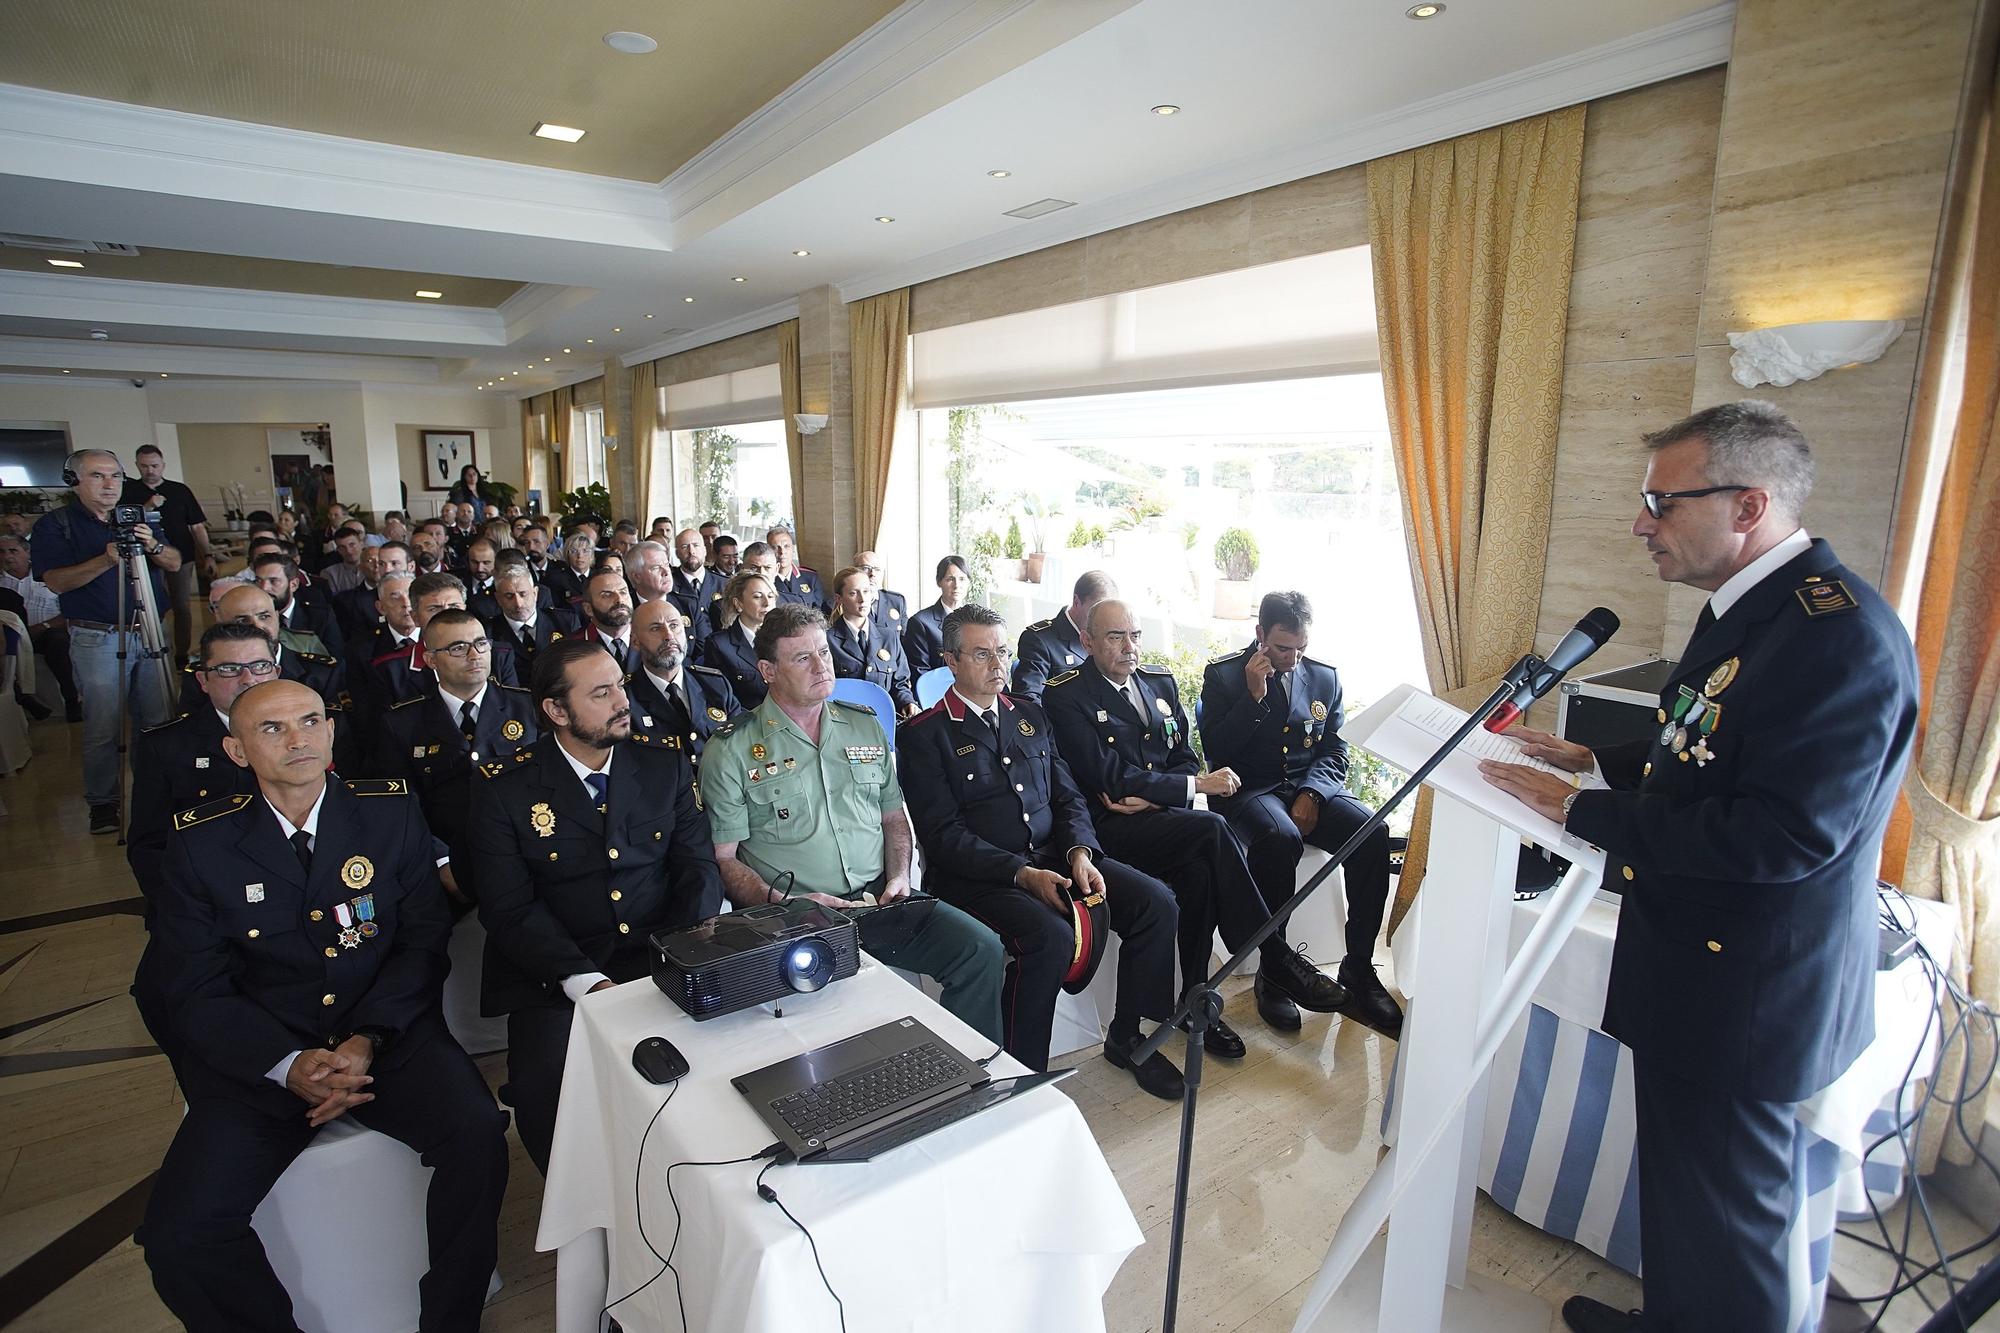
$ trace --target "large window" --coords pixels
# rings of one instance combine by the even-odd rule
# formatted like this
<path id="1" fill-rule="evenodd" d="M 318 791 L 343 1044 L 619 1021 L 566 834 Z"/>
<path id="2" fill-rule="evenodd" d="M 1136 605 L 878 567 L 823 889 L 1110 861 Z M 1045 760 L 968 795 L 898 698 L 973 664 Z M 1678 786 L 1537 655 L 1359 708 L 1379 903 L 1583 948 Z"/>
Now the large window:
<path id="1" fill-rule="evenodd" d="M 604 440 L 604 413 L 601 405 L 585 409 L 577 413 L 578 437 L 571 447 L 579 450 L 576 471 L 576 487 L 581 488 L 596 484 L 608 485 L 608 473 Z"/>
<path id="2" fill-rule="evenodd" d="M 775 523 L 791 524 L 790 481 L 783 420 L 765 420 L 672 431 L 670 437 L 677 493 L 663 499 L 662 513 L 673 512 L 678 526 L 699 524 L 712 518 L 747 544 L 753 533 L 758 540 Z"/>

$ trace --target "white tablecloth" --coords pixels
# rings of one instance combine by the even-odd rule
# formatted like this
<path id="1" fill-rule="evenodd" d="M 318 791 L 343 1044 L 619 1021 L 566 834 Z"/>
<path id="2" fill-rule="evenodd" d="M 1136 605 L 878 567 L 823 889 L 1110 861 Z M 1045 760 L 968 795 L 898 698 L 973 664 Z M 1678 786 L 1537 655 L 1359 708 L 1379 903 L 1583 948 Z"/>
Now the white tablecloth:
<path id="1" fill-rule="evenodd" d="M 862 1165 L 778 1167 L 764 1178 L 811 1233 L 850 1329 L 872 1333 L 1045 1329 L 1082 1333 L 1103 1329 L 1101 1294 L 1142 1235 L 1082 1116 L 1058 1088 L 1043 1088 Z M 670 1164 L 748 1157 L 774 1137 L 729 1079 L 908 1014 L 975 1059 L 989 1055 L 990 1044 L 888 969 L 865 956 L 861 972 L 815 995 L 790 997 L 778 1019 L 763 1007 L 696 1024 L 646 980 L 586 997 L 573 1027 L 537 1247 L 560 1251 L 558 1306 L 560 1333 L 593 1330 L 595 1307 L 639 1288 L 662 1267 L 639 1234 L 633 1201 L 636 1174 L 646 1234 L 663 1255 L 677 1234 L 665 1176 Z M 681 1216 L 674 1256 L 691 1329 L 784 1333 L 834 1325 L 834 1311 L 804 1237 L 752 1188 L 761 1163 L 676 1168 L 671 1183 Z M 643 1169 L 635 1162 L 642 1133 L 669 1092 L 635 1073 L 630 1051 L 647 1035 L 664 1035 L 692 1066 L 646 1142 Z M 612 1312 L 627 1329 L 680 1330 L 674 1275 L 668 1273 Z M 583 1290 L 600 1281 L 607 1237 L 610 1296 Z M 1024 1072 L 1003 1055 L 990 1066 L 994 1074 Z"/>

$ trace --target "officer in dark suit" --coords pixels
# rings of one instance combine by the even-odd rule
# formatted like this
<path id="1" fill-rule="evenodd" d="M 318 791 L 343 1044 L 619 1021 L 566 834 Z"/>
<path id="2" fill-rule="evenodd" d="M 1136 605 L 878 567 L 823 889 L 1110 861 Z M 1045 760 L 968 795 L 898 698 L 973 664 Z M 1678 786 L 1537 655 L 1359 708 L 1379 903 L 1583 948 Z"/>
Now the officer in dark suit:
<path id="1" fill-rule="evenodd" d="M 730 618 L 727 624 L 718 626 L 701 648 L 702 663 L 720 672 L 730 685 L 743 709 L 750 710 L 762 703 L 768 690 L 758 666 L 754 645 L 755 633 L 765 617 L 778 603 L 774 578 L 747 566 L 731 579 L 723 598 Z"/>
<path id="2" fill-rule="evenodd" d="M 866 575 L 874 595 L 869 608 L 869 617 L 876 629 L 900 640 L 909 622 L 907 602 L 902 593 L 889 590 L 883 586 L 880 558 L 872 549 L 856 552 L 853 564 Z"/>
<path id="3" fill-rule="evenodd" d="M 232 705 L 228 756 L 254 771 L 259 788 L 177 814 L 149 950 L 161 958 L 152 1004 L 172 1017 L 186 1111 L 160 1168 L 138 1236 L 162 1301 L 188 1328 L 204 1330 L 294 1328 L 292 1305 L 249 1222 L 256 1206 L 323 1125 L 344 1114 L 411 1147 L 432 1170 L 427 1211 L 429 1267 L 419 1286 L 423 1329 L 476 1331 L 497 1254 L 497 1217 L 507 1177 L 506 1123 L 474 1065 L 447 1032 L 440 1007 L 450 920 L 438 882 L 435 847 L 415 802 L 393 781 L 329 782 L 330 724 L 318 696 L 296 682 L 270 682 L 245 691 Z M 327 1252 L 313 1262 L 339 1270 L 344 1257 Z"/>
<path id="4" fill-rule="evenodd" d="M 1236 793 L 1241 780 L 1227 767 L 1204 773 L 1193 749 L 1191 727 L 1169 669 L 1139 663 L 1141 631 L 1129 607 L 1113 598 L 1096 603 L 1086 617 L 1084 645 L 1091 655 L 1078 667 L 1050 677 L 1042 695 L 1063 757 L 1083 794 L 1106 853 L 1158 877 L 1172 887 L 1179 903 L 1182 986 L 1207 978 L 1216 929 L 1232 951 L 1244 944 L 1269 915 L 1241 849 L 1222 815 L 1193 807 L 1196 795 L 1218 800 Z M 1286 944 L 1275 938 L 1265 943 L 1259 973 L 1263 986 L 1315 1011 L 1331 1012 L 1345 1000 L 1345 992 Z M 1244 1055 L 1242 1040 L 1219 1019 L 1206 1030 L 1205 1049 L 1228 1058 Z"/>
<path id="5" fill-rule="evenodd" d="M 490 620 L 498 615 L 499 609 L 494 594 L 494 580 L 498 550 L 492 541 L 483 537 L 475 537 L 465 545 L 465 588 L 466 608 L 482 620 Z"/>
<path id="6" fill-rule="evenodd" d="M 1111 576 L 1101 571 L 1087 571 L 1075 581 L 1071 605 L 1056 617 L 1031 624 L 1021 632 L 1012 678 L 1014 693 L 1039 699 L 1043 685 L 1050 676 L 1078 666 L 1087 655 L 1081 640 L 1081 628 L 1092 605 L 1118 594 Z"/>
<path id="7" fill-rule="evenodd" d="M 1529 753 L 1576 774 L 1600 764 L 1609 789 L 1585 788 L 1525 765 L 1481 764 L 1488 780 L 1607 852 L 1607 874 L 1623 896 L 1603 1028 L 1633 1051 L 1645 1309 L 1643 1320 L 1578 1296 L 1563 1307 L 1566 1323 L 1583 1333 L 1632 1329 L 1773 1331 L 1800 1326 L 1788 1283 L 1785 1235 L 1805 1196 L 1795 1106 L 1832 1083 L 1873 1039 L 1880 844 L 1911 749 L 1918 716 L 1916 660 L 1904 626 L 1879 595 L 1798 525 L 1814 477 L 1810 448 L 1797 427 L 1771 404 L 1747 400 L 1708 409 L 1650 436 L 1643 509 L 1634 527 L 1664 578 L 1712 593 L 1660 701 L 1660 731 L 1651 741 L 1597 753 L 1541 733 L 1524 733 Z"/>
<path id="8" fill-rule="evenodd" d="M 716 730 L 742 711 L 726 678 L 716 669 L 689 662 L 685 624 L 671 599 L 641 604 L 634 612 L 631 629 L 638 665 L 625 682 L 632 710 L 633 743 L 644 745 L 668 745 L 684 749 L 691 765 L 698 764 L 705 742 Z"/>
<path id="9" fill-rule="evenodd" d="M 272 640 L 280 677 L 308 684 L 331 708 L 343 708 L 349 701 L 344 667 L 332 656 L 284 648 L 282 641 L 282 622 L 269 595 L 260 588 L 244 585 L 230 588 L 216 604 L 217 623 L 236 623 L 252 627 Z M 191 671 L 183 670 L 181 705 L 191 711 L 199 705 L 200 687 Z"/>
<path id="10" fill-rule="evenodd" d="M 874 590 L 867 573 L 858 567 L 846 567 L 834 579 L 836 613 L 828 626 L 827 636 L 837 677 L 869 680 L 889 694 L 901 716 L 910 717 L 918 710 L 900 635 L 888 631 L 875 620 L 872 613 Z"/>
<path id="11" fill-rule="evenodd" d="M 449 609 L 467 610 L 463 583 L 452 573 L 421 574 L 408 585 L 410 616 L 418 637 L 401 641 L 397 647 L 377 657 L 370 663 L 368 695 L 377 720 L 396 704 L 425 694 L 431 687 L 431 672 L 421 641 L 421 631 L 433 616 Z M 512 650 L 504 642 L 490 644 L 491 680 L 512 687 L 519 684 Z M 392 623 L 389 627 L 401 640 L 401 625 Z"/>
<path id="12" fill-rule="evenodd" d="M 1173 955 L 1177 913 L 1172 893 L 1156 878 L 1104 856 L 1080 792 L 1052 741 L 1047 715 L 1035 701 L 1003 694 L 1008 659 L 1004 620 L 986 608 L 968 605 L 946 619 L 943 643 L 956 683 L 941 701 L 899 730 L 899 759 L 916 833 L 926 855 L 926 888 L 999 934 L 1010 956 L 1001 1008 L 1008 1021 L 1006 1049 L 1033 1070 L 1046 1068 L 1056 998 L 1074 950 L 1069 890 L 1101 896 L 1121 943 L 1115 1013 L 1103 1045 L 1107 1062 L 1132 1071 L 1141 1088 L 1162 1099 L 1178 1100 L 1185 1092 L 1180 1071 L 1162 1054 L 1135 1066 L 1129 1055 L 1142 1039 L 1138 1019 L 1164 1020 L 1174 1010 Z"/>
<path id="13" fill-rule="evenodd" d="M 551 560 L 540 582 L 550 589 L 560 606 L 582 603 L 586 583 L 596 563 L 595 536 L 587 526 L 571 530 L 563 543 L 561 563 Z"/>
<path id="14" fill-rule="evenodd" d="M 965 561 L 958 555 L 948 555 L 939 561 L 936 570 L 936 581 L 940 594 L 938 600 L 911 615 L 903 636 L 904 647 L 913 682 L 931 670 L 944 665 L 942 658 L 942 628 L 944 618 L 962 603 L 970 582 Z"/>
<path id="15" fill-rule="evenodd" d="M 599 645 L 579 638 L 551 645 L 537 661 L 534 695 L 546 738 L 531 749 L 484 764 L 472 822 L 476 892 L 488 939 L 482 987 L 482 1011 L 508 1015 L 510 1097 L 524 1144 L 538 1168 L 546 1173 L 574 1005 L 589 991 L 650 976 L 648 934 L 692 925 L 721 910 L 721 881 L 686 755 L 679 748 L 629 745 L 631 712 L 618 666 Z"/>
<path id="16" fill-rule="evenodd" d="M 363 582 L 343 593 L 335 594 L 333 601 L 347 647 L 346 664 L 350 677 L 354 677 L 377 655 L 371 648 L 375 629 L 382 623 L 382 616 L 378 603 L 379 586 L 383 576 L 399 572 L 410 573 L 413 568 L 413 552 L 406 543 L 386 541 L 381 547 L 363 549 Z"/>
<path id="17" fill-rule="evenodd" d="M 511 562 L 502 565 L 496 577 L 494 598 L 499 614 L 487 622 L 491 635 L 508 647 L 518 664 L 518 674 L 531 678 L 536 655 L 551 643 L 578 633 L 579 625 L 575 613 L 566 606 L 543 605 L 548 589 L 534 585 L 526 564 Z"/>
<path id="18" fill-rule="evenodd" d="M 331 604 L 322 600 L 307 600 L 302 594 L 301 573 L 291 557 L 271 551 L 253 558 L 252 568 L 257 586 L 270 595 L 285 629 L 295 634 L 308 634 L 318 637 L 327 654 L 337 659 L 344 653 L 344 642 Z"/>
<path id="19" fill-rule="evenodd" d="M 668 595 L 679 611 L 687 627 L 690 645 L 697 649 L 713 630 L 714 620 L 727 583 L 727 577 L 706 566 L 706 546 L 698 529 L 685 529 L 674 537 L 674 552 L 678 562 L 673 568 L 671 586 Z"/>
<path id="20" fill-rule="evenodd" d="M 1237 793 L 1214 802 L 1245 846 L 1248 863 L 1269 908 L 1276 909 L 1292 896 L 1304 843 L 1334 852 L 1372 813 L 1343 787 L 1349 761 L 1348 747 L 1338 734 L 1344 718 L 1341 688 L 1335 668 L 1304 656 L 1311 629 L 1311 606 L 1302 593 L 1274 592 L 1261 599 L 1257 642 L 1208 664 L 1204 674 L 1201 729 L 1208 761 L 1233 768 L 1243 785 Z M 1383 922 L 1389 886 L 1388 831 L 1378 827 L 1343 865 L 1346 919 L 1345 955 L 1335 978 L 1346 995 L 1336 1010 L 1394 1038 L 1400 1034 L 1402 1011 L 1375 974 L 1371 955 Z M 1261 973 L 1255 990 L 1260 1013 L 1276 1027 L 1298 1027 L 1293 998 L 1267 985 Z"/>
<path id="21" fill-rule="evenodd" d="M 469 611 L 447 609 L 432 617 L 421 634 L 431 673 L 430 687 L 422 694 L 392 706 L 380 720 L 370 772 L 380 776 L 404 778 L 419 799 L 430 828 L 451 852 L 455 882 L 462 892 L 471 892 L 469 825 L 473 768 L 489 759 L 505 759 L 532 744 L 540 732 L 529 691 L 490 681 L 491 647 L 486 627 Z"/>
<path id="22" fill-rule="evenodd" d="M 815 571 L 798 563 L 796 539 L 790 529 L 782 527 L 772 527 L 767 533 L 766 541 L 776 561 L 776 576 L 775 587 L 780 603 L 804 605 L 824 611 L 827 591 Z"/>

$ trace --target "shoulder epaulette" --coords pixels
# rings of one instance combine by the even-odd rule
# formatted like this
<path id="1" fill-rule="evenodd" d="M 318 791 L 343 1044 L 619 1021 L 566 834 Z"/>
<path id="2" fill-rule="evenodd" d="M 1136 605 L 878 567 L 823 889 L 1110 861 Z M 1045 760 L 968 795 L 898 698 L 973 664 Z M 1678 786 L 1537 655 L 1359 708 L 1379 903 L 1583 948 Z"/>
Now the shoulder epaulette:
<path id="1" fill-rule="evenodd" d="M 1137 669 L 1148 674 L 1171 676 L 1172 672 L 1170 668 L 1159 664 L 1153 664 L 1141 663 Z"/>
<path id="2" fill-rule="evenodd" d="M 945 711 L 942 698 L 939 702 L 921 710 L 900 725 L 905 728 L 927 720 Z"/>
<path id="3" fill-rule="evenodd" d="M 192 715 L 187 712 L 183 712 L 164 722 L 142 729 L 142 734 L 150 734 L 162 731 L 188 719 Z"/>
<path id="4" fill-rule="evenodd" d="M 1033 631 L 1041 631 L 1050 628 L 1053 624 L 1053 617 L 1045 619 L 1029 624 L 1026 628 Z"/>
<path id="5" fill-rule="evenodd" d="M 500 690 L 521 695 L 532 695 L 532 690 L 527 687 L 494 682 Z"/>
<path id="6" fill-rule="evenodd" d="M 1848 612 L 1857 609 L 1858 603 L 1843 581 L 1836 579 L 1827 579 L 1822 576 L 1814 576 L 1807 579 L 1795 591 L 1795 595 L 1807 616 L 1811 618 Z"/>
<path id="7" fill-rule="evenodd" d="M 394 660 L 413 657 L 415 645 L 409 644 L 372 658 L 371 665 L 379 665 Z"/>
<path id="8" fill-rule="evenodd" d="M 335 665 L 337 661 L 336 657 L 302 650 L 294 650 L 297 656 L 307 661 L 323 665 Z"/>
<path id="9" fill-rule="evenodd" d="M 400 796 L 410 794 L 407 782 L 402 779 L 352 779 L 346 781 L 345 785 L 352 794 L 359 796 Z"/>
<path id="10" fill-rule="evenodd" d="M 1080 673 L 1075 669 L 1069 669 L 1047 679 L 1044 688 L 1062 686 L 1077 678 Z"/>
<path id="11" fill-rule="evenodd" d="M 515 751 L 511 758 L 498 758 L 484 762 L 479 765 L 479 771 L 488 779 L 494 778 L 516 767 L 532 758 L 534 751 L 533 746 L 525 746 Z"/>
<path id="12" fill-rule="evenodd" d="M 684 669 L 707 674 L 726 680 L 724 674 L 717 668 L 693 662 L 688 661 L 683 663 Z"/>
<path id="13" fill-rule="evenodd" d="M 238 811 L 252 799 L 251 795 L 239 794 L 203 804 L 178 813 L 174 817 L 174 827 L 177 832 L 218 817 Z"/>
<path id="14" fill-rule="evenodd" d="M 711 734 L 711 741 L 727 739 L 735 733 L 750 714 L 746 712 L 735 715 Z"/>
<path id="15" fill-rule="evenodd" d="M 390 712 L 426 702 L 430 696 L 420 694 L 397 702 L 391 705 Z"/>
<path id="16" fill-rule="evenodd" d="M 1214 665 L 1235 660 L 1246 656 L 1250 650 L 1245 647 L 1212 659 L 1209 665 Z"/>
<path id="17" fill-rule="evenodd" d="M 828 703 L 871 718 L 876 717 L 875 711 L 869 706 L 838 699 L 830 699 Z"/>

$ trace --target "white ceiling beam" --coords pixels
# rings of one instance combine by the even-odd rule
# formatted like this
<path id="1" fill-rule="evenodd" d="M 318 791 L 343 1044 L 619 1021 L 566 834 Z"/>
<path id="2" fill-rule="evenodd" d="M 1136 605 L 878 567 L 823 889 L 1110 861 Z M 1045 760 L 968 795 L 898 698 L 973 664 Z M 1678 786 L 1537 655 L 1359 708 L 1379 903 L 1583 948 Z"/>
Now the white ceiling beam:
<path id="1" fill-rule="evenodd" d="M 440 378 L 437 362 L 427 358 L 372 356 L 282 351 L 0 336 L 0 365 L 82 369 L 113 372 L 151 379 L 162 373 L 218 377 L 410 384 L 436 384 Z"/>

